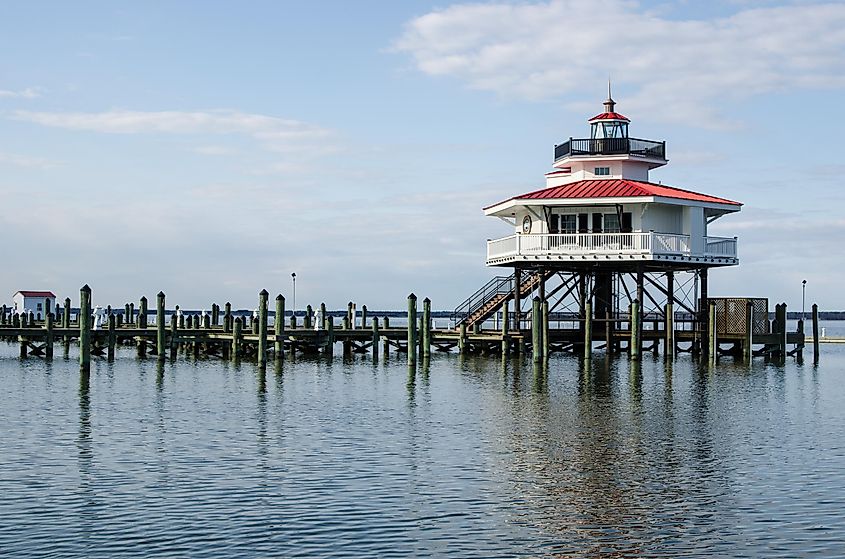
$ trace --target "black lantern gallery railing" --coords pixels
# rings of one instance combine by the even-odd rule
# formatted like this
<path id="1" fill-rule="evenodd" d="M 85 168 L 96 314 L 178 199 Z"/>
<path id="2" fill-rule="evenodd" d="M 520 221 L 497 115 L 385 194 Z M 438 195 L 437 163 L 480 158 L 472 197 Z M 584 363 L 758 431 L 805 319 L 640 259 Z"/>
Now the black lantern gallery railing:
<path id="1" fill-rule="evenodd" d="M 617 155 L 626 154 L 639 157 L 661 159 L 665 159 L 665 142 L 657 142 L 648 140 L 633 138 L 575 139 L 571 138 L 562 144 L 555 146 L 555 161 L 568 156 L 597 155 Z"/>

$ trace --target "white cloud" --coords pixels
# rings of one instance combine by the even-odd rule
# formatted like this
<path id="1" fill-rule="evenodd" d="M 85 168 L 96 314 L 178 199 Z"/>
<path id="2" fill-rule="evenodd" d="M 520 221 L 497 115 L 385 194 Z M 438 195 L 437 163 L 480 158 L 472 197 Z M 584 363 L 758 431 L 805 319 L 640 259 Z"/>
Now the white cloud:
<path id="1" fill-rule="evenodd" d="M 14 120 L 31 122 L 45 126 L 84 131 L 117 134 L 178 134 L 185 135 L 238 134 L 247 135 L 261 142 L 268 149 L 281 152 L 302 150 L 304 145 L 316 146 L 333 136 L 332 130 L 304 122 L 265 115 L 228 110 L 196 111 L 146 111 L 112 110 L 98 113 L 17 111 L 11 114 Z"/>
<path id="2" fill-rule="evenodd" d="M 48 159 L 12 153 L 8 153 L 0 152 L 0 166 L 5 164 L 27 168 L 46 169 L 58 166 L 60 163 Z"/>
<path id="3" fill-rule="evenodd" d="M 42 89 L 37 87 L 30 87 L 25 89 L 17 91 L 0 89 L 0 98 L 14 98 L 33 99 L 41 96 Z"/>
<path id="4" fill-rule="evenodd" d="M 412 56 L 418 69 L 433 76 L 454 76 L 475 88 L 527 99 L 553 99 L 593 91 L 611 75 L 616 83 L 635 93 L 625 98 L 626 108 L 654 112 L 665 120 L 689 120 L 692 114 L 707 126 L 725 126 L 718 118 L 718 108 L 725 98 L 743 98 L 767 92 L 796 88 L 843 88 L 845 82 L 845 3 L 836 3 L 742 9 L 729 17 L 709 20 L 673 20 L 644 9 L 639 3 L 625 0 L 555 0 L 539 3 L 460 4 L 410 20 L 394 47 Z"/>

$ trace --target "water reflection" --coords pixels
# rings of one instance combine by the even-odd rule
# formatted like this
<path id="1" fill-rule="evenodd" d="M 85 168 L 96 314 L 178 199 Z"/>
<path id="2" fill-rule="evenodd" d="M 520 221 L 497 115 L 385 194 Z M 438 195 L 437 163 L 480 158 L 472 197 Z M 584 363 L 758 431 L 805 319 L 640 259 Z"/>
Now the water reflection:
<path id="1" fill-rule="evenodd" d="M 144 363 L 139 376 L 134 362 L 117 357 L 113 376 L 103 364 L 93 374 L 77 373 L 76 363 L 56 361 L 50 374 L 34 371 L 34 362 L 0 360 L 0 371 L 9 396 L 0 395 L 0 412 L 9 434 L 3 440 L 0 512 L 0 550 L 15 542 L 32 556 L 57 556 L 50 541 L 63 541 L 81 557 L 92 554 L 92 541 L 116 551 L 127 534 L 141 534 L 132 542 L 139 556 L 202 555 L 239 558 L 247 548 L 260 556 L 384 557 L 388 556 L 681 557 L 765 556 L 775 547 L 784 556 L 842 556 L 843 451 L 838 442 L 845 424 L 840 366 L 816 369 L 723 362 L 714 370 L 685 356 L 676 361 L 647 358 L 640 362 L 596 356 L 556 356 L 537 367 L 523 357 L 436 356 L 407 368 L 405 359 L 381 360 L 358 358 L 348 365 L 307 357 L 275 363 L 270 373 L 254 365 L 210 360 Z M 208 540 L 208 533 L 225 534 L 226 546 Z"/>

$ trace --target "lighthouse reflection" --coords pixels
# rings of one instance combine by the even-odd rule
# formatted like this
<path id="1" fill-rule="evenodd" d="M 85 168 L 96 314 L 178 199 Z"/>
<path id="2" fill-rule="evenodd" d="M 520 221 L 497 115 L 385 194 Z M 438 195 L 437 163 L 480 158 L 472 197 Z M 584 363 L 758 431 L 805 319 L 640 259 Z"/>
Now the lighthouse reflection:
<path id="1" fill-rule="evenodd" d="M 681 404 L 673 386 L 672 365 L 650 360 L 642 363 L 621 358 L 605 359 L 598 355 L 589 360 L 575 359 L 552 360 L 547 374 L 542 376 L 545 390 L 531 392 L 532 398 L 512 399 L 516 439 L 510 441 L 513 462 L 507 466 L 515 493 L 526 505 L 519 509 L 516 520 L 537 526 L 558 542 L 553 557 L 625 557 L 647 555 L 653 551 L 654 542 L 688 533 L 690 513 L 698 519 L 694 530 L 706 532 L 720 500 L 729 498 L 713 453 L 713 437 L 708 426 L 705 378 L 697 377 L 691 392 L 687 386 Z M 690 490 L 710 493 L 709 498 L 700 500 L 696 511 L 688 511 Z M 701 502 L 712 503 L 713 510 L 701 509 Z"/>

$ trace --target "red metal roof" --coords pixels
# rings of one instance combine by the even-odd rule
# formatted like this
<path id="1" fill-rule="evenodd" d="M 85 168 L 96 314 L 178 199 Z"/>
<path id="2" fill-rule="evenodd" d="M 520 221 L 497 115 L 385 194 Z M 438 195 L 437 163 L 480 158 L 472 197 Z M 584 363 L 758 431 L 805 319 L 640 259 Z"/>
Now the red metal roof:
<path id="1" fill-rule="evenodd" d="M 630 119 L 619 113 L 613 112 L 606 112 L 595 116 L 587 121 L 590 122 L 601 120 L 623 120 L 630 123 Z"/>
<path id="2" fill-rule="evenodd" d="M 21 294 L 25 297 L 45 297 L 43 298 L 49 297 L 54 298 L 57 296 L 50 291 L 18 291 L 17 293 Z"/>
<path id="3" fill-rule="evenodd" d="M 516 196 L 507 200 L 563 199 L 645 197 L 655 196 L 680 199 L 684 200 L 742 206 L 739 202 L 664 185 L 626 179 L 595 179 L 577 181 L 559 186 L 551 187 Z"/>

